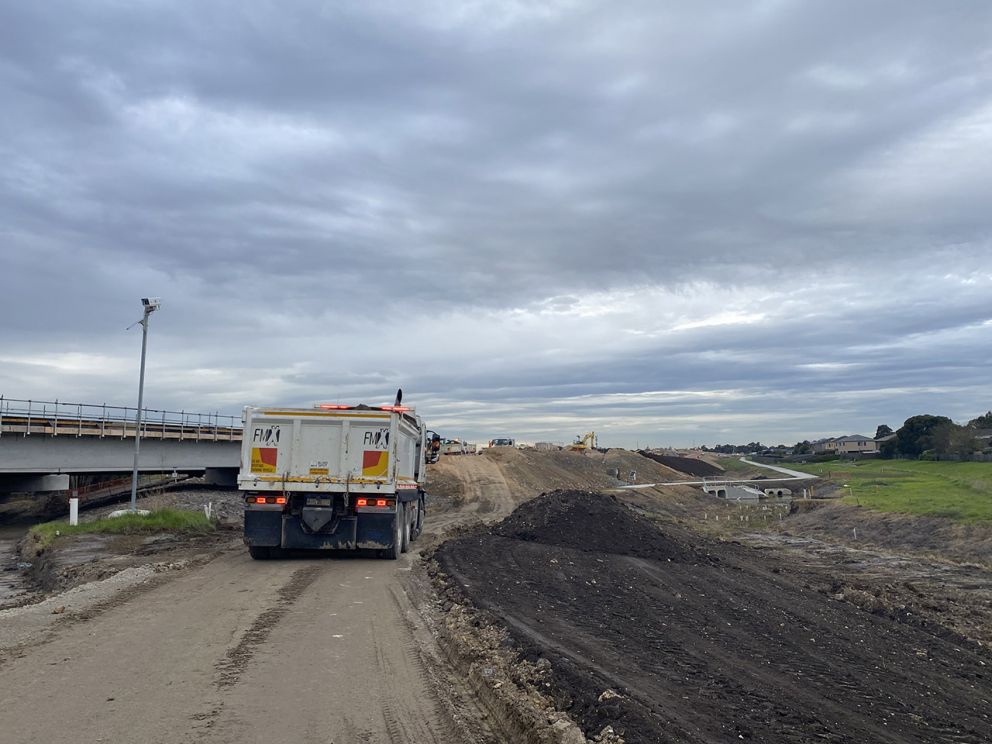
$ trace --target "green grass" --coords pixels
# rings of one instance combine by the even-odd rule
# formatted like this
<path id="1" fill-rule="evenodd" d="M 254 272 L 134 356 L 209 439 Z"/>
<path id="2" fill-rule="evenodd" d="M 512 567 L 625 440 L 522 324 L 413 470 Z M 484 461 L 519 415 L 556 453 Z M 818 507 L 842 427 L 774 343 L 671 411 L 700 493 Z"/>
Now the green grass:
<path id="1" fill-rule="evenodd" d="M 722 457 L 715 460 L 727 473 L 745 473 L 760 472 L 763 470 L 755 466 L 740 461 L 738 455 Z"/>
<path id="2" fill-rule="evenodd" d="M 945 517 L 967 523 L 992 523 L 992 463 L 967 462 L 881 460 L 868 460 L 855 462 L 833 461 L 820 463 L 798 464 L 786 463 L 786 467 L 818 475 L 839 485 L 847 487 L 843 502 L 858 504 L 875 510 Z"/>
<path id="3" fill-rule="evenodd" d="M 154 511 L 147 515 L 129 514 L 114 518 L 108 518 L 85 522 L 72 526 L 64 522 L 50 522 L 37 525 L 31 528 L 30 535 L 35 541 L 37 550 L 43 550 L 50 546 L 58 536 L 89 533 L 112 534 L 127 534 L 169 532 L 203 533 L 211 531 L 217 528 L 202 512 L 186 511 L 166 508 Z"/>

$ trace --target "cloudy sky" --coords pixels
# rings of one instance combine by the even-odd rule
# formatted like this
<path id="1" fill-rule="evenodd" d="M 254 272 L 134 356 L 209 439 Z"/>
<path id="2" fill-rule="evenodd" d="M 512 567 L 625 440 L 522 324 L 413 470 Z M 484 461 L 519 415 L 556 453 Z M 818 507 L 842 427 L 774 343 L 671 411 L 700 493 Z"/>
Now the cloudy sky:
<path id="1" fill-rule="evenodd" d="M 164 0 L 0 2 L 0 392 L 8 397 L 133 404 L 141 329 L 124 330 L 139 317 L 141 296 L 161 296 L 165 306 L 152 317 L 145 401 L 152 407 L 237 412 L 245 403 L 387 402 L 397 386 L 443 434 L 564 441 L 593 428 L 607 445 L 685 445 L 759 439 L 768 443 L 873 430 L 925 411 L 965 420 L 992 408 L 992 5 L 985 0 L 772 0 L 709 2 L 575 0 L 344 0 L 320 2 Z"/>

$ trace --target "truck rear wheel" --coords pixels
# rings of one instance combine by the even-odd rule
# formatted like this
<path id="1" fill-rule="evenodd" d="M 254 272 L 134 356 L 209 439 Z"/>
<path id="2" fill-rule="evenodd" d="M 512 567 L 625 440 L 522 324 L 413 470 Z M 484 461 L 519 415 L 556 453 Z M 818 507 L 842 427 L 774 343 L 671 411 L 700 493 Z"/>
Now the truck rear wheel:
<path id="1" fill-rule="evenodd" d="M 271 548 L 267 547 L 251 545 L 248 549 L 252 559 L 259 560 L 265 560 L 271 558 Z"/>
<path id="2" fill-rule="evenodd" d="M 393 545 L 389 548 L 385 549 L 380 552 L 381 557 L 391 560 L 397 560 L 400 556 L 403 549 L 404 521 L 404 510 L 401 504 L 397 504 L 397 512 L 394 521 L 394 526 Z"/>
<path id="3" fill-rule="evenodd" d="M 403 532 L 402 537 L 401 552 L 404 553 L 408 552 L 409 546 L 411 539 L 411 528 L 410 521 L 412 514 L 410 514 L 411 508 L 410 510 L 411 504 L 405 502 L 402 506 L 402 516 Z"/>
<path id="4" fill-rule="evenodd" d="M 417 501 L 415 520 L 411 537 L 411 541 L 414 541 L 419 538 L 422 532 L 425 508 L 422 497 Z"/>

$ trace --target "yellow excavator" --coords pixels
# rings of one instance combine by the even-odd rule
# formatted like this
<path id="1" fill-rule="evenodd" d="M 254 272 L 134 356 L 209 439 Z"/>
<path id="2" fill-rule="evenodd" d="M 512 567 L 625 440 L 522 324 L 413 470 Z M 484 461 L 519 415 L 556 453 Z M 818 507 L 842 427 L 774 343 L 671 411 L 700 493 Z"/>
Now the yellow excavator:
<path id="1" fill-rule="evenodd" d="M 584 435 L 577 435 L 576 440 L 566 448 L 569 449 L 567 450 L 584 452 L 596 448 L 596 436 L 595 432 L 589 432 Z"/>

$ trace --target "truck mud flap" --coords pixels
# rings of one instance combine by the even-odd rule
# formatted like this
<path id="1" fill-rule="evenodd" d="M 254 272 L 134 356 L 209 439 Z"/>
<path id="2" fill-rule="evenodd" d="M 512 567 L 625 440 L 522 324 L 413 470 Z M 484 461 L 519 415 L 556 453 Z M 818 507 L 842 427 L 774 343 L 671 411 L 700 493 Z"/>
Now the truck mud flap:
<path id="1" fill-rule="evenodd" d="M 363 549 L 373 549 L 380 550 L 391 549 L 395 542 L 395 519 L 399 517 L 391 512 L 387 514 L 362 514 L 359 520 L 357 534 L 357 547 Z"/>
<path id="2" fill-rule="evenodd" d="M 247 509 L 244 516 L 244 543 L 250 546 L 265 547 L 278 547 L 281 541 L 283 516 L 281 511 L 269 510 L 253 510 Z"/>
<path id="3" fill-rule="evenodd" d="M 346 517 L 340 519 L 332 533 L 311 532 L 306 530 L 299 517 L 290 515 L 285 517 L 282 524 L 282 547 L 289 549 L 319 549 L 336 550 L 355 549 L 357 545 L 356 535 L 357 521 L 356 517 Z"/>

